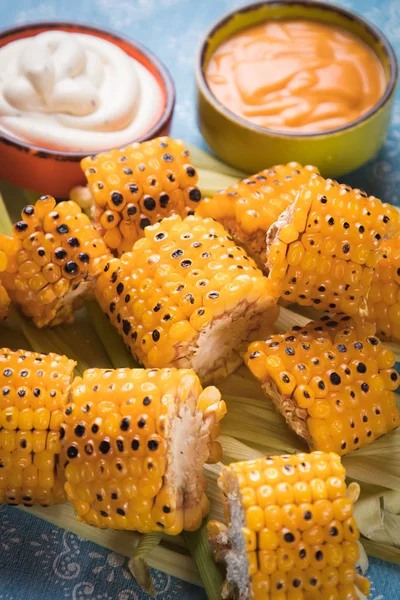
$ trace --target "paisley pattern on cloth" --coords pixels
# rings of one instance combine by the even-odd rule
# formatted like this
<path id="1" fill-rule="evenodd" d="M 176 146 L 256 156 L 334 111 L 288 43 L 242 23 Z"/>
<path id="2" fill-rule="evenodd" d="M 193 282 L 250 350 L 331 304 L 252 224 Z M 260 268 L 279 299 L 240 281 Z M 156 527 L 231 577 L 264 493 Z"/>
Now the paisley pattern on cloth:
<path id="1" fill-rule="evenodd" d="M 135 38 L 161 57 L 171 72 L 177 87 L 177 102 L 171 136 L 205 147 L 196 120 L 193 66 L 196 50 L 204 33 L 217 18 L 245 2 L 245 0 L 73 0 L 64 3 L 57 0 L 0 0 L 0 21 L 3 27 L 38 20 L 72 20 L 110 28 L 127 37 Z M 17 509 L 3 506 L 0 510 L 0 600 L 145 600 L 150 597 L 141 591 L 130 576 L 126 567 L 127 559 Z M 399 87 L 389 138 L 379 155 L 358 171 L 342 179 L 351 186 L 365 188 L 369 193 L 400 206 L 400 91 Z M 385 32 L 400 56 L 400 0 L 345 0 L 339 3 L 331 2 L 357 11 Z M 399 596 L 400 582 L 400 567 L 371 558 L 368 574 L 373 583 L 370 600 L 393 600 Z M 157 571 L 153 571 L 158 600 L 205 600 L 204 591 Z"/>
<path id="2" fill-rule="evenodd" d="M 0 600 L 145 600 L 151 597 L 142 592 L 132 577 L 127 567 L 128 559 L 69 532 L 54 526 L 39 518 L 12 507 L 0 506 Z M 368 574 L 373 582 L 370 600 L 393 600 L 398 597 L 395 593 L 400 583 L 400 574 L 397 566 L 370 558 Z M 203 590 L 156 570 L 152 571 L 157 600 L 207 600 Z"/>
<path id="3" fill-rule="evenodd" d="M 128 559 L 116 553 L 112 552 L 69 532 L 54 526 L 39 518 L 11 507 L 0 506 L 0 600 L 144 600 L 150 596 L 144 594 L 131 575 L 127 567 Z M 203 600 L 205 596 L 203 590 L 156 570 L 152 571 L 157 600 Z"/>

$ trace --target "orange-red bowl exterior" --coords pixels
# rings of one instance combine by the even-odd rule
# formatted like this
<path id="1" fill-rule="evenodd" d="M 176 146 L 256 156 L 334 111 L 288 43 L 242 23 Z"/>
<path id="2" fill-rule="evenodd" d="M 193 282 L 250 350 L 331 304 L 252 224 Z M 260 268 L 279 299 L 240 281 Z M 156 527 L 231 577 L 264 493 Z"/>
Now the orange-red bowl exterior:
<path id="1" fill-rule="evenodd" d="M 67 197 L 71 188 L 75 185 L 85 183 L 85 178 L 80 166 L 80 161 L 87 153 L 58 151 L 39 147 L 20 140 L 0 131 L 0 178 L 5 180 L 21 188 L 42 194 L 50 194 L 56 197 Z M 32 36 L 51 29 L 55 29 L 71 32 L 85 33 L 106 39 L 118 46 L 130 56 L 138 61 L 154 75 L 162 90 L 164 100 L 162 113 L 153 127 L 140 138 L 129 142 L 142 141 L 169 133 L 175 102 L 175 90 L 173 81 L 168 71 L 161 61 L 139 43 L 130 41 L 112 32 L 87 25 L 61 22 L 44 22 L 19 26 L 3 30 L 0 34 L 0 47 L 18 39 Z"/>

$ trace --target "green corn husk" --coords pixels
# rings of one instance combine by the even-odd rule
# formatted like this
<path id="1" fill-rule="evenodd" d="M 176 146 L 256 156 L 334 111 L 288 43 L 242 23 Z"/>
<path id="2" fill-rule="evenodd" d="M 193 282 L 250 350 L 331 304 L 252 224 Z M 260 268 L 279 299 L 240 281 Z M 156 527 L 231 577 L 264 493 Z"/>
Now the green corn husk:
<path id="1" fill-rule="evenodd" d="M 152 597 L 156 597 L 156 594 L 150 570 L 145 559 L 159 544 L 162 538 L 162 534 L 156 532 L 145 535 L 143 535 L 136 547 L 132 557 L 129 561 L 128 567 L 134 578 L 144 591 Z"/>
<path id="2" fill-rule="evenodd" d="M 396 362 L 400 362 L 400 345 L 396 343 L 390 342 L 385 342 L 385 346 L 386 346 L 394 353 L 396 358 Z"/>
<path id="3" fill-rule="evenodd" d="M 191 144 L 185 144 L 190 151 L 191 160 L 197 169 L 204 169 L 215 172 L 216 176 L 221 174 L 230 176 L 236 180 L 246 177 L 247 173 L 230 166 L 220 161 L 219 159 L 200 148 Z"/>
<path id="4" fill-rule="evenodd" d="M 2 218 L 8 214 L 11 219 L 13 223 L 21 219 L 21 211 L 27 203 L 27 199 L 23 190 L 7 182 L 0 180 L 0 187 L 2 198 L 4 198 L 7 205 L 8 212 L 4 215 L 2 211 L 1 214 Z M 3 226 L 3 222 L 1 218 L 0 223 L 0 228 L 3 233 L 7 233 L 2 230 Z"/>
<path id="5" fill-rule="evenodd" d="M 400 430 L 389 434 L 343 459 L 349 478 L 361 485 L 361 498 L 354 509 L 362 536 L 361 541 L 367 554 L 400 564 L 399 534 L 400 530 Z M 201 585 L 201 576 L 209 598 L 220 598 L 220 573 L 206 547 L 206 524 L 197 532 L 175 537 L 141 536 L 137 533 L 97 529 L 77 521 L 69 504 L 46 508 L 38 507 L 21 509 L 71 531 L 96 543 L 135 560 L 138 566 L 144 558 L 147 564 L 191 583 Z M 223 464 L 269 454 L 307 450 L 305 444 L 287 427 L 283 418 L 264 395 L 258 383 L 244 366 L 221 384 L 220 388 L 229 409 L 222 426 Z M 105 318 L 95 301 L 77 314 L 77 323 L 39 331 L 26 319 L 16 312 L 0 327 L 1 345 L 29 347 L 35 350 L 62 352 L 77 360 L 79 372 L 87 367 L 136 366 L 118 335 Z M 196 147 L 190 147 L 193 161 L 199 172 L 201 188 L 204 194 L 211 194 L 245 176 Z M 222 464 L 205 466 L 211 510 L 210 517 L 223 520 L 223 508 L 221 494 L 216 483 Z M 283 331 L 296 324 L 303 325 L 316 316 L 315 311 L 292 306 L 283 308 L 275 327 L 277 331 Z M 12 199 L 10 214 L 14 222 L 27 199 L 21 191 L 6 184 L 5 189 L 7 197 Z M 11 224 L 4 204 L 0 197 L 0 232 L 9 233 Z M 391 343 L 390 347 L 400 360 L 400 345 Z M 141 564 L 141 575 L 146 572 L 147 565 Z M 188 548 L 192 551 L 193 559 L 189 555 Z M 365 570 L 365 556 L 362 562 Z"/>
<path id="6" fill-rule="evenodd" d="M 18 321 L 15 317 L 15 315 L 10 315 L 7 319 L 7 321 L 1 324 L 1 338 L 0 345 L 4 347 L 15 348 L 23 348 L 28 350 L 32 350 L 32 349 L 28 341 L 19 328 Z"/>
<path id="7" fill-rule="evenodd" d="M 198 169 L 199 179 L 198 184 L 202 192 L 203 196 L 213 196 L 217 192 L 228 187 L 237 183 L 237 178 L 224 174 L 220 173 L 216 174 L 214 171 L 206 169 Z"/>
<path id="8" fill-rule="evenodd" d="M 38 199 L 40 196 L 40 195 L 34 192 L 28 191 L 29 190 L 24 190 L 23 195 L 24 193 L 24 199 L 26 204 L 35 204 L 35 203 Z"/>
<path id="9" fill-rule="evenodd" d="M 92 324 L 100 340 L 103 344 L 108 356 L 109 361 L 112 363 L 113 368 L 127 367 L 136 368 L 140 366 L 135 362 L 125 346 L 122 339 L 116 330 L 105 317 L 105 316 L 98 303 L 94 301 L 88 301 L 87 306 Z"/>
<path id="10" fill-rule="evenodd" d="M 142 536 L 136 532 L 99 529 L 78 521 L 71 506 L 68 503 L 49 507 L 16 508 L 34 515 L 90 541 L 130 559 L 134 553 L 136 547 Z M 201 580 L 195 564 L 186 551 L 180 549 L 178 545 L 159 544 L 146 558 L 147 564 L 152 568 L 164 571 L 170 575 L 196 585 L 201 585 Z"/>
<path id="11" fill-rule="evenodd" d="M 214 562 L 211 549 L 208 543 L 207 530 L 207 518 L 199 530 L 195 532 L 184 532 L 183 536 L 199 570 L 200 574 L 207 596 L 208 600 L 220 600 L 221 596 L 221 589 L 223 585 L 223 578 L 221 572 L 216 566 Z M 210 569 L 210 565 L 214 566 Z"/>

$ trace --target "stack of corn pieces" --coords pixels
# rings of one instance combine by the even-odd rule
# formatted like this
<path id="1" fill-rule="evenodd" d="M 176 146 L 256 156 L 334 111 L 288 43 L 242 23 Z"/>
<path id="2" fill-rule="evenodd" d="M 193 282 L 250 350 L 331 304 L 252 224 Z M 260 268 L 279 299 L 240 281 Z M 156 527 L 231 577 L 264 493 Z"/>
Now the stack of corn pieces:
<path id="1" fill-rule="evenodd" d="M 73 378 L 75 362 L 57 354 L 46 355 L 27 351 L 2 349 L 0 355 L 0 501 L 13 505 L 54 504 L 65 501 L 65 495 L 72 502 L 79 519 L 97 527 L 132 530 L 141 532 L 164 531 L 171 535 L 198 528 L 209 509 L 203 473 L 204 462 L 215 462 L 220 459 L 219 424 L 227 409 L 217 389 L 213 387 L 203 389 L 196 374 L 187 369 L 119 369 L 115 370 L 89 369 L 80 377 Z"/>
<path id="2" fill-rule="evenodd" d="M 91 200 L 91 220 L 74 200 L 58 203 L 46 195 L 24 209 L 10 236 L 0 236 L 0 319 L 6 316 L 10 299 L 39 327 L 68 322 L 85 299 L 94 296 L 142 369 L 91 369 L 73 379 L 74 362 L 64 357 L 3 349 L 0 355 L 0 501 L 15 504 L 50 504 L 70 499 L 80 520 L 99 527 L 174 534 L 199 528 L 209 508 L 202 471 L 205 462 L 220 462 L 222 451 L 217 439 L 226 407 L 216 387 L 201 387 L 224 378 L 244 361 L 291 428 L 308 443 L 312 454 L 270 457 L 223 468 L 219 482 L 225 498 L 228 526 L 212 521 L 208 532 L 218 560 L 227 566 L 227 580 L 220 596 L 280 600 L 356 600 L 356 588 L 368 594 L 368 583 L 356 573 L 358 531 L 351 512 L 359 491 L 354 483 L 346 490 L 345 474 L 339 457 L 370 443 L 400 424 L 395 394 L 398 384 L 394 355 L 381 341 L 400 339 L 400 251 L 398 213 L 394 208 L 356 189 L 322 178 L 315 167 L 292 163 L 272 167 L 206 199 L 200 196 L 197 172 L 182 141 L 161 138 L 83 159 L 82 166 L 89 183 L 84 195 Z M 329 313 L 303 327 L 274 333 L 279 303 L 295 303 Z"/>

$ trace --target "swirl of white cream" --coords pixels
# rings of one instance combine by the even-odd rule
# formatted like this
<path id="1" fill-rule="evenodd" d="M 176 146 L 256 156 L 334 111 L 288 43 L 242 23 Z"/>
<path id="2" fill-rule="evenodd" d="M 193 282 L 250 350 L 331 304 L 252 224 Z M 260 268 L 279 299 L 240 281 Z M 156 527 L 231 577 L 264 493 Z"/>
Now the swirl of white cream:
<path id="1" fill-rule="evenodd" d="M 15 41 L 0 49 L 0 127 L 17 137 L 43 147 L 67 150 L 88 151 L 126 144 L 148 130 L 160 114 L 162 107 L 162 95 L 160 87 L 152 74 L 113 43 L 93 35 L 69 33 L 55 30 Z"/>

